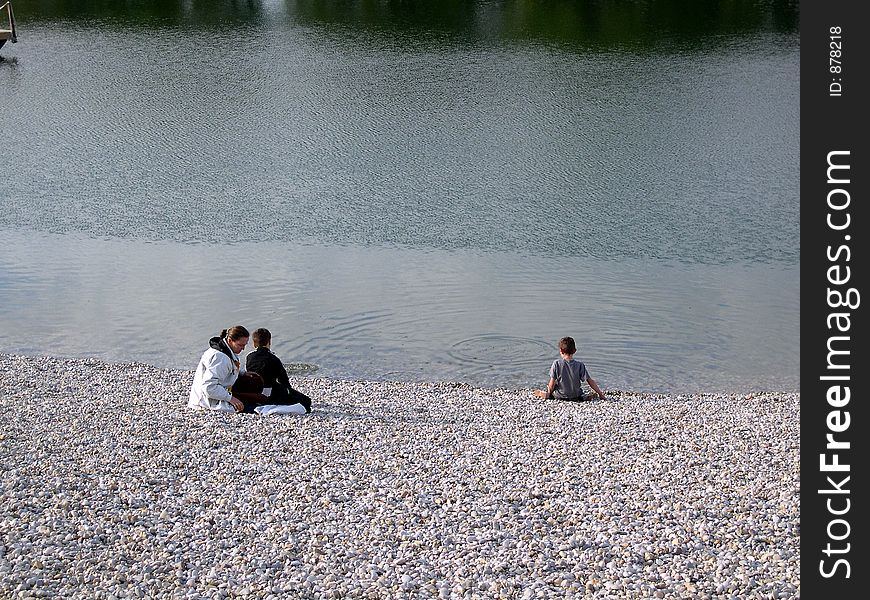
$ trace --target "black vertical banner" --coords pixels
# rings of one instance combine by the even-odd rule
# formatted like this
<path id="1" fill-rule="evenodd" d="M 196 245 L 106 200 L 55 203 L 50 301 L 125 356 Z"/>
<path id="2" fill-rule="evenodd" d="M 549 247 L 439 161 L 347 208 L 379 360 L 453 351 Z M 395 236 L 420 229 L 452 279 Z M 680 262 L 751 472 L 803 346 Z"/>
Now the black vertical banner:
<path id="1" fill-rule="evenodd" d="M 864 3 L 839 0 L 801 1 L 801 150 L 800 154 L 801 230 L 801 589 L 804 598 L 866 598 L 870 566 L 867 549 L 870 539 L 867 528 L 868 496 L 868 385 L 870 374 L 865 349 L 870 343 L 866 326 L 868 257 L 865 246 L 870 224 L 866 207 L 870 161 L 867 149 L 867 125 L 870 102 L 866 89 L 868 66 L 867 39 L 870 35 L 870 20 L 863 16 Z"/>

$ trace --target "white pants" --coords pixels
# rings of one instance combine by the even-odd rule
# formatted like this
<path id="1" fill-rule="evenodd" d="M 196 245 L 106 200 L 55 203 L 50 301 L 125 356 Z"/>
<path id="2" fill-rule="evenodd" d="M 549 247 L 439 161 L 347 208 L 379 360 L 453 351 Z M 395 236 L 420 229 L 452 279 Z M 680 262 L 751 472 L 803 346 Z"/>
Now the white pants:
<path id="1" fill-rule="evenodd" d="M 302 404 L 283 405 L 265 405 L 259 406 L 254 409 L 255 413 L 265 417 L 271 415 L 298 414 L 306 414 L 305 408 Z"/>

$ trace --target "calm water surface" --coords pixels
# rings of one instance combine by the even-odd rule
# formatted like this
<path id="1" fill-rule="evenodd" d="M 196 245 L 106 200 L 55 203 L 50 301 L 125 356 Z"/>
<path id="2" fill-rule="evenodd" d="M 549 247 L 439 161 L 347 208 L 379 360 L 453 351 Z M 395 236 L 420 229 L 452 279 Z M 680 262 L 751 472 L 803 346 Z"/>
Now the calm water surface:
<path id="1" fill-rule="evenodd" d="M 280 357 L 322 375 L 370 379 L 457 380 L 486 385 L 542 385 L 559 336 L 573 334 L 593 375 L 607 388 L 665 391 L 799 389 L 799 51 L 794 11 L 749 3 L 740 15 L 721 10 L 684 14 L 667 1 L 603 8 L 597 3 L 550 2 L 547 9 L 511 2 L 451 2 L 419 4 L 264 2 L 212 4 L 167 1 L 132 12 L 87 1 L 72 11 L 62 2 L 34 2 L 17 9 L 20 42 L 0 49 L 1 229 L 6 243 L 0 254 L 0 341 L 6 351 L 84 356 L 193 368 L 208 336 L 233 323 L 271 328 Z"/>

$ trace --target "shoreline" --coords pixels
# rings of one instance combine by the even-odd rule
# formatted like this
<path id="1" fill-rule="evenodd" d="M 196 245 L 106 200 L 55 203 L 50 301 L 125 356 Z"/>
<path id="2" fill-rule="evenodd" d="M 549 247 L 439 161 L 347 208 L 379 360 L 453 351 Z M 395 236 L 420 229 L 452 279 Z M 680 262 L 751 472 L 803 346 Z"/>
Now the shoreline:
<path id="1" fill-rule="evenodd" d="M 536 387 L 516 387 L 508 385 L 490 385 L 448 380 L 429 381 L 425 380 L 375 379 L 317 375 L 320 369 L 315 365 L 304 365 L 314 369 L 298 369 L 293 367 L 305 363 L 284 363 L 291 383 L 303 383 L 307 381 L 338 384 L 398 385 L 427 387 L 461 387 L 480 391 L 507 394 L 531 395 L 532 389 L 539 389 L 546 386 L 546 375 L 542 375 L 540 385 Z M 614 389 L 616 388 L 602 387 L 611 402 L 610 396 L 651 399 L 673 398 L 680 399 L 692 397 L 727 398 L 737 399 L 762 395 L 793 396 L 800 397 L 801 390 L 752 388 L 743 391 L 733 390 L 662 391 Z M 47 354 L 6 352 L 0 354 L 0 360 L 23 359 L 30 360 L 63 361 L 74 363 L 97 364 L 125 369 L 129 368 L 150 369 L 189 378 L 188 385 L 192 380 L 193 372 L 199 357 L 192 359 L 192 368 L 158 366 L 152 363 L 136 360 L 110 360 L 95 356 L 88 357 Z"/>
<path id="2" fill-rule="evenodd" d="M 186 409 L 192 372 L 126 363 L 3 354 L 9 372 L 0 389 L 0 443 L 7 457 L 0 475 L 0 499 L 8 509 L 0 518 L 0 595 L 27 597 L 172 597 L 559 598 L 796 598 L 800 597 L 799 393 L 707 394 L 679 395 L 608 392 L 608 400 L 579 403 L 534 400 L 526 390 L 480 388 L 458 383 L 418 384 L 291 378 L 294 385 L 314 399 L 313 414 L 264 418 Z"/>

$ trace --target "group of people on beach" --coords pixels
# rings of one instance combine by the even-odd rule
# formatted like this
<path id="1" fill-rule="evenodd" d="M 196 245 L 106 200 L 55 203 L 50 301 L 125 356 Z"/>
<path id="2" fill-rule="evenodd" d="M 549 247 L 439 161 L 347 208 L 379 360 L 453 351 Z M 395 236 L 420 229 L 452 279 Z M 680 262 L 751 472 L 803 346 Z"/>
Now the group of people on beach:
<path id="1" fill-rule="evenodd" d="M 292 387 L 282 361 L 271 351 L 271 333 L 265 328 L 256 329 L 251 335 L 244 326 L 236 325 L 209 340 L 209 347 L 202 356 L 195 372 L 188 407 L 207 409 L 224 412 L 255 413 L 280 407 L 278 412 L 298 414 L 311 413 L 312 399 Z M 579 401 L 592 399 L 592 394 L 584 395 L 581 383 L 586 382 L 599 399 L 606 399 L 604 393 L 589 373 L 584 363 L 574 359 L 576 345 L 572 336 L 559 339 L 560 358 L 552 363 L 547 388 L 532 392 L 536 398 Z M 243 369 L 240 356 L 252 337 L 254 351 L 248 354 Z"/>
<path id="2" fill-rule="evenodd" d="M 196 369 L 188 403 L 188 407 L 208 409 L 223 412 L 255 413 L 267 407 L 282 407 L 279 412 L 302 414 L 311 413 L 312 399 L 292 387 L 283 363 L 271 350 L 272 335 L 268 329 L 258 328 L 251 335 L 245 327 L 236 325 L 209 339 L 209 348 L 204 352 Z M 243 368 L 240 356 L 252 337 L 254 351 L 248 354 Z"/>

